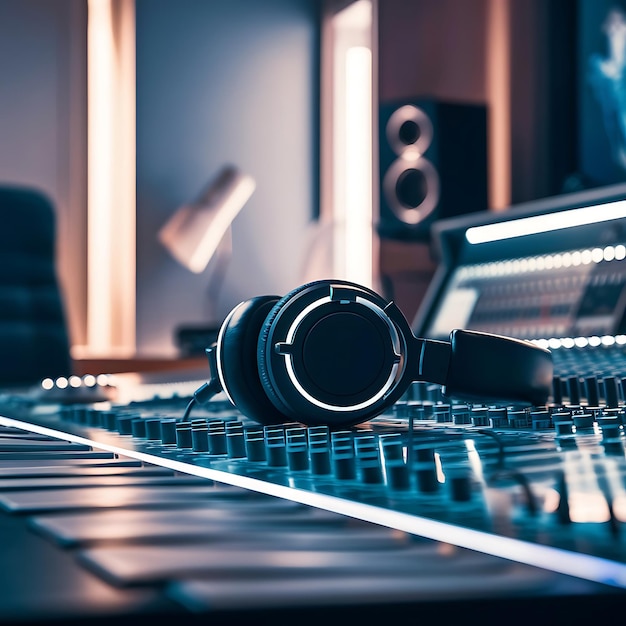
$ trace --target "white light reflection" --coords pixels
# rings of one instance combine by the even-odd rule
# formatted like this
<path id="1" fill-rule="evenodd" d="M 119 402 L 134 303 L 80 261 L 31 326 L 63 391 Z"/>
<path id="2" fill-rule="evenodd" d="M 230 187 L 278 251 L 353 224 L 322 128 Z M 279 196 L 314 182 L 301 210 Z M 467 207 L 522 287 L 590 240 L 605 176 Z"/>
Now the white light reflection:
<path id="1" fill-rule="evenodd" d="M 110 379 L 109 375 L 105 374 L 99 374 L 96 379 L 97 385 L 102 386 L 106 386 L 110 383 Z"/>
<path id="2" fill-rule="evenodd" d="M 446 480 L 442 465 L 441 460 L 439 453 L 435 452 L 434 455 L 434 459 L 436 470 L 437 479 L 439 483 L 443 484 Z"/>
<path id="3" fill-rule="evenodd" d="M 610 521 L 611 515 L 605 493 L 601 488 L 599 482 L 599 476 L 603 477 L 611 492 L 614 493 L 616 488 L 623 491 L 619 483 L 619 476 L 615 477 L 616 471 L 615 466 L 609 462 L 603 463 L 586 451 L 579 451 L 574 454 L 565 453 L 563 460 L 563 465 L 569 493 L 568 498 L 569 516 L 572 522 L 579 523 L 604 523 Z"/>
<path id="4" fill-rule="evenodd" d="M 80 377 L 75 375 L 72 375 L 68 380 L 69 386 L 73 388 L 78 388 L 81 386 L 82 382 Z"/>
<path id="5" fill-rule="evenodd" d="M 612 220 L 626 217 L 626 201 L 622 200 L 605 204 L 567 210 L 546 214 L 469 228 L 466 232 L 466 240 L 472 244 L 479 244 L 519 237 Z"/>
<path id="6" fill-rule="evenodd" d="M 587 493 L 575 492 L 570 494 L 568 499 L 569 509 L 569 513 L 571 521 L 577 523 L 601 523 L 609 521 L 610 514 L 607 502 L 604 496 L 601 492 L 591 492 Z"/>
<path id="7" fill-rule="evenodd" d="M 467 450 L 469 463 L 477 480 L 485 487 L 485 482 L 482 463 L 473 439 L 466 439 L 465 443 Z"/>
<path id="8" fill-rule="evenodd" d="M 558 509 L 561 500 L 560 495 L 558 491 L 552 488 L 548 488 L 544 493 L 544 499 L 543 508 L 546 513 L 555 513 Z"/>
<path id="9" fill-rule="evenodd" d="M 626 522 L 626 494 L 622 492 L 616 496 L 613 500 L 613 511 L 616 518 L 618 520 L 621 522 Z"/>
<path id="10" fill-rule="evenodd" d="M 88 374 L 83 377 L 83 384 L 87 387 L 92 387 L 96 385 L 97 381 L 96 382 L 96 377 L 90 374 Z"/>

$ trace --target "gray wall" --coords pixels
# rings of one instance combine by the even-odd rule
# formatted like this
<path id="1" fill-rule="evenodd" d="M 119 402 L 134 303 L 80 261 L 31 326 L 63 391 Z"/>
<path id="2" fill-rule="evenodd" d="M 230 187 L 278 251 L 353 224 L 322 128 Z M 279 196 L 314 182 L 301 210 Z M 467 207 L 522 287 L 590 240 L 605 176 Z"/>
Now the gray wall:
<path id="1" fill-rule="evenodd" d="M 85 239 L 86 217 L 86 2 L 79 0 L 0 0 L 0 184 L 16 184 L 36 187 L 48 195 L 56 206 L 58 240 L 57 247 L 58 271 L 65 299 L 72 343 L 83 343 L 85 338 L 86 294 Z"/>
<path id="2" fill-rule="evenodd" d="M 241 300 L 263 293 L 282 294 L 301 282 L 304 242 L 308 225 L 317 209 L 318 179 L 318 69 L 319 47 L 318 1 L 306 0 L 137 0 L 137 344 L 139 353 L 162 353 L 171 349 L 175 325 L 209 323 L 208 282 L 210 270 L 196 276 L 178 265 L 157 241 L 157 232 L 179 205 L 192 201 L 224 164 L 233 163 L 256 179 L 257 189 L 233 224 L 233 254 L 216 307 L 219 319 Z"/>

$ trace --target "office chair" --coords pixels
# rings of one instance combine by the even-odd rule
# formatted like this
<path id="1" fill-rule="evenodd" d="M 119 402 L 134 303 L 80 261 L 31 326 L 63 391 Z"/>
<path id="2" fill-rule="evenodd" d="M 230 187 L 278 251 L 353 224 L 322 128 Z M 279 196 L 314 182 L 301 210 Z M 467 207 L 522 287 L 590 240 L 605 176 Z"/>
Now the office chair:
<path id="1" fill-rule="evenodd" d="M 55 213 L 51 202 L 41 193 L 33 189 L 10 186 L 0 186 L 0 386 L 18 386 L 34 384 L 45 377 L 68 376 L 71 372 L 68 334 L 62 299 L 56 275 L 55 256 Z"/>

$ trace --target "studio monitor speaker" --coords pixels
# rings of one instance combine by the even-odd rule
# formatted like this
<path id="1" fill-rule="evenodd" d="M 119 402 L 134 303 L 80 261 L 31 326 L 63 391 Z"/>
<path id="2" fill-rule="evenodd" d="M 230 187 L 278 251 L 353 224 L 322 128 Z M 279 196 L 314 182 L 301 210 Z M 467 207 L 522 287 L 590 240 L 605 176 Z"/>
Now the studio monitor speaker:
<path id="1" fill-rule="evenodd" d="M 409 102 L 380 102 L 379 109 L 380 217 L 378 230 L 382 238 L 428 241 L 431 223 L 438 219 L 487 209 L 487 129 L 486 108 L 481 105 L 453 103 L 425 99 Z"/>

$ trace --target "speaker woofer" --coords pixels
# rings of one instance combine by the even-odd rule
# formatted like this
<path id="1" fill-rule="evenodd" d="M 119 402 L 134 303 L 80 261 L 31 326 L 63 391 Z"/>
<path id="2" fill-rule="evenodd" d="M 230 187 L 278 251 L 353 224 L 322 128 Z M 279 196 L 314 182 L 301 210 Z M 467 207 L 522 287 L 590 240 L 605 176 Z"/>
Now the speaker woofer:
<path id="1" fill-rule="evenodd" d="M 383 182 L 383 189 L 387 203 L 398 220 L 407 225 L 415 226 L 421 222 L 433 212 L 439 203 L 440 192 L 439 177 L 435 168 L 430 161 L 424 158 L 409 158 L 401 157 L 394 161 L 385 174 Z"/>

